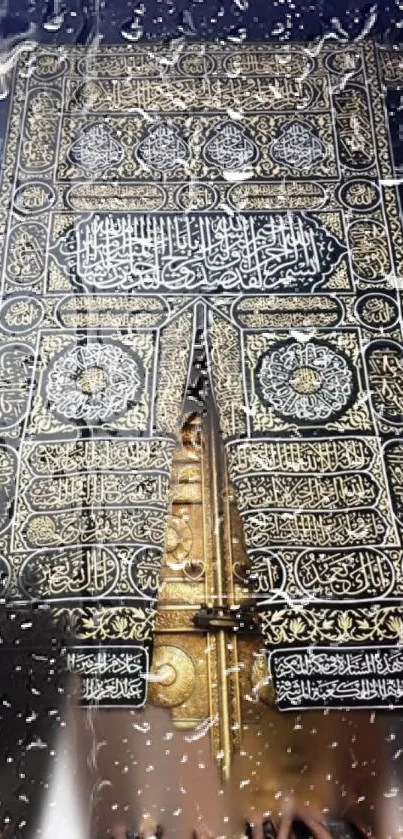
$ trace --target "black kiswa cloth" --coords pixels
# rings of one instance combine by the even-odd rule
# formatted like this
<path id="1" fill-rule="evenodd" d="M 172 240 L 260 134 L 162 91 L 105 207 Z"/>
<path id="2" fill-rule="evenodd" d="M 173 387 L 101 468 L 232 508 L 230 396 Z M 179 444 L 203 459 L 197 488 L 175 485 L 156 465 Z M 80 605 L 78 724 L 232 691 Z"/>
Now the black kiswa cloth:
<path id="1" fill-rule="evenodd" d="M 31 607 L 16 609 L 2 605 L 0 609 L 0 834 L 15 839 L 31 835 L 40 815 L 44 786 L 49 780 L 53 761 L 57 752 L 57 738 L 65 716 L 68 676 L 66 666 L 66 639 L 46 608 Z"/>
<path id="2" fill-rule="evenodd" d="M 148 654 L 155 630 L 172 461 L 200 315 L 212 387 L 239 513 L 265 645 L 272 652 L 271 669 L 279 708 L 403 706 L 402 628 L 403 416 L 403 340 L 399 284 L 403 271 L 403 239 L 382 90 L 401 81 L 401 56 L 368 42 L 353 45 L 325 44 L 318 54 L 303 45 L 231 44 L 185 45 L 176 62 L 168 45 L 101 46 L 88 63 L 85 50 L 48 48 L 22 57 L 15 74 L 0 200 L 0 236 L 3 243 L 0 364 L 9 384 L 6 400 L 0 400 L 1 457 L 4 464 L 4 501 L 0 516 L 0 564 L 21 589 L 12 595 L 47 603 L 74 628 L 77 644 L 70 656 L 73 668 L 83 676 L 83 701 L 107 706 L 144 706 Z"/>

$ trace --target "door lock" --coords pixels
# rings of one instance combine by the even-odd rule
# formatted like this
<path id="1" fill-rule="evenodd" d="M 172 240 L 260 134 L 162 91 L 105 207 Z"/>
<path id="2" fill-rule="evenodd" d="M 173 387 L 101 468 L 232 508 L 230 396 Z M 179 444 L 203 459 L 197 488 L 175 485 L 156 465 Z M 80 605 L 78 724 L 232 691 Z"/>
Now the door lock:
<path id="1" fill-rule="evenodd" d="M 250 634 L 256 634 L 260 632 L 260 625 L 258 614 L 254 611 L 253 607 L 247 606 L 208 606 L 204 603 L 200 609 L 193 617 L 193 624 L 199 629 L 210 632 L 226 631 L 233 632 L 238 632 Z"/>

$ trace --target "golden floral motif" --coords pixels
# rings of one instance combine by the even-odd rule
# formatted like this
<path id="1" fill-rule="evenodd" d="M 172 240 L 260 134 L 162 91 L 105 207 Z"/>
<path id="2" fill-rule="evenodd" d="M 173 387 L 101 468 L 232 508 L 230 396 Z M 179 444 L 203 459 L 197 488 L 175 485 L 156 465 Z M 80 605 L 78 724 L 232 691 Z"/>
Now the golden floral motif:
<path id="1" fill-rule="evenodd" d="M 300 611 L 299 617 L 295 618 L 294 609 L 267 610 L 260 612 L 262 630 L 266 643 L 272 646 L 303 643 L 318 643 L 322 642 L 343 644 L 347 641 L 351 643 L 375 643 L 384 642 L 397 643 L 402 640 L 402 622 L 400 606 L 381 606 L 377 605 L 354 608 L 340 611 L 335 608 L 305 608 Z"/>

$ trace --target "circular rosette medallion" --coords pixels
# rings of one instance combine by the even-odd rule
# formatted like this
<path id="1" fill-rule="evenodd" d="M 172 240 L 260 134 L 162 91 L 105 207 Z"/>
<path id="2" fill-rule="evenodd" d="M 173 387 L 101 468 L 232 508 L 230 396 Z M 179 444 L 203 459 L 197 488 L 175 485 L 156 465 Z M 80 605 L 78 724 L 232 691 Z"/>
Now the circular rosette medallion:
<path id="1" fill-rule="evenodd" d="M 165 546 L 168 557 L 168 561 L 172 563 L 174 561 L 182 562 L 189 554 L 193 543 L 193 536 L 192 531 L 185 519 L 179 516 L 174 516 L 170 515 L 167 521 Z"/>
<path id="2" fill-rule="evenodd" d="M 260 357 L 256 371 L 257 390 L 263 403 L 285 419 L 300 423 L 316 423 L 335 419 L 341 415 L 351 403 L 355 390 L 355 376 L 351 363 L 344 353 L 324 342 L 314 340 L 304 343 L 292 340 L 279 342 Z"/>
<path id="3" fill-rule="evenodd" d="M 141 362 L 135 354 L 128 348 L 114 342 L 109 341 L 104 343 L 96 342 L 80 345 L 64 351 L 55 358 L 48 369 L 45 387 L 46 396 L 50 409 L 61 418 L 89 424 L 99 424 L 112 420 L 123 413 L 139 400 L 142 391 L 144 378 Z"/>
<path id="4" fill-rule="evenodd" d="M 161 645 L 154 649 L 152 661 L 152 673 L 155 678 L 149 684 L 149 700 L 155 705 L 163 707 L 178 707 L 187 700 L 194 690 L 196 678 L 195 667 L 191 658 L 183 649 L 173 645 Z"/>

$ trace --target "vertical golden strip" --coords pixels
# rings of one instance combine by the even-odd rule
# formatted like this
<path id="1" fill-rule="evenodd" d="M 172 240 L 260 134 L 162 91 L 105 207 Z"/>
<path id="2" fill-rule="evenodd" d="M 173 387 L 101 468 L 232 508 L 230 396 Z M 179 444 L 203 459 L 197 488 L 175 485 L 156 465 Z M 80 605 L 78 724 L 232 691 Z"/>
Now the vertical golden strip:
<path id="1" fill-rule="evenodd" d="M 227 606 L 225 595 L 224 562 L 222 547 L 223 532 L 220 500 L 221 472 L 217 437 L 216 433 L 218 424 L 210 397 L 207 414 L 207 423 L 209 444 L 212 503 L 214 529 L 213 534 L 214 558 L 214 569 L 216 585 L 216 606 Z M 219 719 L 223 756 L 221 764 L 223 780 L 227 781 L 230 777 L 231 761 L 231 736 L 230 727 L 228 677 L 227 635 L 225 631 L 220 631 L 216 634 L 217 640 L 217 649 L 218 665 L 217 682 L 219 694 Z"/>
<path id="2" fill-rule="evenodd" d="M 203 546 L 205 567 L 204 598 L 207 605 L 214 605 L 215 584 L 214 573 L 214 553 L 212 541 L 212 536 L 214 528 L 211 493 L 210 468 L 210 440 L 208 432 L 209 425 L 205 418 L 202 423 L 201 438 L 201 467 L 203 522 Z M 222 735 L 220 723 L 220 707 L 216 687 L 219 682 L 219 670 L 216 637 L 211 633 L 206 635 L 206 653 L 208 665 L 208 690 L 210 715 L 212 720 L 218 719 L 214 721 L 211 730 L 211 745 L 213 754 L 221 770 L 221 762 L 218 757 L 224 750 L 222 740 Z"/>
<path id="3" fill-rule="evenodd" d="M 228 596 L 230 600 L 230 605 L 235 605 L 235 591 L 233 573 L 232 531 L 231 522 L 230 495 L 230 489 L 228 471 L 225 452 L 223 458 L 225 515 L 224 524 L 224 547 L 225 575 L 227 583 Z M 231 704 L 230 708 L 231 726 L 233 733 L 231 741 L 236 747 L 240 747 L 241 743 L 241 712 L 240 681 L 238 669 L 239 662 L 238 649 L 238 638 L 235 633 L 232 640 L 233 648 L 231 667 L 235 668 L 231 674 Z"/>

